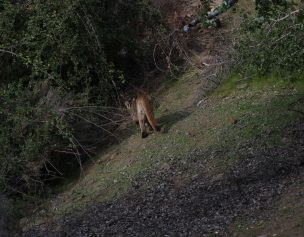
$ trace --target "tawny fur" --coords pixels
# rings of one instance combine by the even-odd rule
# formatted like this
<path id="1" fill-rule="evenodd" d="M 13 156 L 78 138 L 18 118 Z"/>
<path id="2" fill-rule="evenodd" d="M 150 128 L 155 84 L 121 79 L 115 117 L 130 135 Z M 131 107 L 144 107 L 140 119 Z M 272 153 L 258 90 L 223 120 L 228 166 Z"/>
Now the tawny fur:
<path id="1" fill-rule="evenodd" d="M 147 122 L 155 132 L 161 131 L 160 130 L 155 119 L 152 106 L 151 107 L 150 101 L 147 95 L 143 93 L 139 93 L 135 99 L 134 97 L 130 105 L 130 103 L 126 101 L 125 104 L 128 110 L 133 121 L 136 123 L 138 122 L 141 130 L 142 139 L 143 138 L 147 137 L 148 134 L 146 130 L 146 126 L 145 123 Z"/>

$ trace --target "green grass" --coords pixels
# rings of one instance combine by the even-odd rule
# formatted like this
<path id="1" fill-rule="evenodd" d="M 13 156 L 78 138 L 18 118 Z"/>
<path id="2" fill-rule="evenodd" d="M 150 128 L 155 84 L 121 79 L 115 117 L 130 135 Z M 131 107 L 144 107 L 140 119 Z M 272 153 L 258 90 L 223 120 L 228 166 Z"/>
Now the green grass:
<path id="1" fill-rule="evenodd" d="M 153 134 L 142 140 L 138 131 L 118 145 L 105 152 L 96 158 L 96 162 L 85 168 L 83 177 L 62 187 L 60 194 L 40 207 L 47 210 L 44 216 L 36 216 L 33 220 L 40 222 L 53 218 L 59 218 L 63 215 L 84 208 L 92 203 L 107 201 L 124 196 L 132 187 L 132 180 L 139 179 L 148 172 L 157 172 L 165 164 L 186 164 L 188 176 L 202 172 L 207 175 L 215 175 L 219 174 L 243 158 L 239 152 L 239 148 L 262 134 L 272 134 L 266 137 L 262 142 L 267 144 L 280 143 L 283 129 L 301 116 L 299 113 L 288 111 L 290 104 L 299 98 L 304 83 L 300 80 L 288 83 L 271 77 L 249 82 L 245 82 L 234 76 L 227 80 L 213 93 L 208 96 L 208 100 L 204 102 L 202 108 L 192 107 L 189 112 L 188 105 L 193 99 L 193 87 L 197 82 L 197 77 L 193 71 L 188 71 L 180 80 L 175 82 L 170 89 L 163 94 L 159 114 L 167 107 L 167 118 L 162 121 L 167 130 L 165 134 Z M 201 150 L 201 154 L 194 163 L 191 154 L 192 150 Z M 242 83 L 247 83 L 247 87 L 237 88 Z M 303 105 L 299 104 L 296 109 L 304 110 Z M 151 185 L 158 180 L 151 180 L 146 185 Z M 231 117 L 237 120 L 236 124 L 231 123 Z M 176 113 L 176 111 L 188 111 L 187 113 Z M 197 162 L 205 164 L 200 167 Z M 214 157 L 214 153 L 221 154 Z"/>
<path id="2" fill-rule="evenodd" d="M 218 171 L 223 170 L 228 166 L 242 159 L 237 148 L 249 142 L 258 137 L 263 144 L 277 145 L 281 144 L 282 140 L 284 127 L 301 117 L 300 113 L 290 111 L 291 105 L 293 103 L 303 96 L 301 90 L 304 83 L 300 80 L 290 81 L 286 81 L 272 77 L 267 77 L 258 79 L 251 82 L 245 82 L 234 76 L 227 80 L 208 97 L 213 101 L 213 105 L 204 109 L 204 113 L 209 116 L 209 120 L 218 121 L 219 125 L 214 128 L 209 134 L 214 137 L 212 146 L 212 150 L 225 150 L 225 156 L 217 160 L 212 161 L 215 167 L 217 167 Z M 297 105 L 297 110 L 304 111 L 303 103 Z M 238 121 L 235 125 L 230 122 L 231 118 Z M 242 85 L 243 83 L 247 83 L 246 87 L 238 88 L 238 85 Z"/>
<path id="3" fill-rule="evenodd" d="M 222 85 L 218 88 L 211 94 L 221 96 L 227 96 L 233 93 L 237 93 L 238 91 L 242 91 L 247 89 L 251 89 L 251 91 L 258 91 L 268 89 L 270 88 L 274 90 L 294 89 L 300 92 L 304 93 L 304 78 L 298 77 L 297 78 L 290 76 L 287 77 L 272 75 L 262 77 L 246 78 L 241 77 L 238 75 L 233 75 L 228 79 L 223 81 Z"/>
<path id="4" fill-rule="evenodd" d="M 303 80 L 298 80 L 293 83 L 294 87 L 296 91 L 303 94 L 304 92 L 304 78 L 301 79 Z"/>

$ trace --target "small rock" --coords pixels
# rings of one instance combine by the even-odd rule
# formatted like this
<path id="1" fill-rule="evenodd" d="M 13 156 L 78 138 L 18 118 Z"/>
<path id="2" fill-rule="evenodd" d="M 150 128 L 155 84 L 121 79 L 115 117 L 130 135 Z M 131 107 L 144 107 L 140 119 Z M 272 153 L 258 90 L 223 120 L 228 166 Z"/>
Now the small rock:
<path id="1" fill-rule="evenodd" d="M 24 217 L 20 219 L 19 223 L 21 227 L 25 226 L 28 221 L 27 218 Z"/>
<path id="2" fill-rule="evenodd" d="M 205 98 L 201 100 L 197 103 L 197 107 L 199 107 L 207 101 L 207 98 Z"/>
<path id="3" fill-rule="evenodd" d="M 160 167 L 161 170 L 169 170 L 170 169 L 170 165 L 167 163 L 163 163 Z"/>
<path id="4" fill-rule="evenodd" d="M 237 84 L 237 89 L 244 89 L 248 87 L 248 84 L 246 83 L 238 85 Z"/>
<path id="5" fill-rule="evenodd" d="M 195 135 L 190 132 L 186 132 L 186 136 L 193 137 L 195 137 L 193 136 Z"/>
<path id="6" fill-rule="evenodd" d="M 43 209 L 40 211 L 39 212 L 40 215 L 44 215 L 46 213 L 45 209 Z"/>
<path id="7" fill-rule="evenodd" d="M 235 124 L 239 121 L 238 120 L 231 116 L 230 118 L 229 116 L 229 122 L 234 125 Z"/>
<path id="8" fill-rule="evenodd" d="M 192 179 L 193 181 L 197 179 L 199 176 L 200 175 L 196 174 L 192 176 Z"/>

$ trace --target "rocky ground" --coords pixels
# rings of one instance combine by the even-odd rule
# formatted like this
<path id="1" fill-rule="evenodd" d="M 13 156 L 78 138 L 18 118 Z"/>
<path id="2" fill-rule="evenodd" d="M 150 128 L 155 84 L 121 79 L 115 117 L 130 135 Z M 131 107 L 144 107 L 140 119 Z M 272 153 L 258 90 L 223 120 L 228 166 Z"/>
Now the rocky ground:
<path id="1" fill-rule="evenodd" d="M 159 171 L 151 170 L 146 174 L 144 179 L 134 181 L 134 187 L 126 196 L 112 202 L 91 206 L 84 212 L 68 216 L 55 223 L 38 226 L 24 234 L 23 237 L 36 236 L 158 236 L 209 236 L 213 234 L 217 236 L 231 236 L 226 227 L 240 216 L 254 216 L 259 210 L 267 210 L 284 190 L 293 183 L 301 182 L 304 177 L 304 120 L 285 128 L 284 144 L 279 146 L 274 145 L 270 147 L 260 143 L 258 139 L 239 148 L 242 155 L 246 158 L 220 175 L 213 177 L 209 177 L 202 174 L 195 175 L 189 179 L 177 183 L 175 177 L 181 177 L 188 172 L 191 166 L 204 166 L 206 161 L 201 157 L 208 157 L 212 151 L 200 150 L 194 150 L 189 155 L 190 163 L 184 164 L 178 162 L 170 166 L 165 166 Z M 225 151 L 219 151 L 214 155 L 219 157 L 224 156 Z M 154 184 L 146 187 L 145 183 L 149 183 L 152 178 Z"/>

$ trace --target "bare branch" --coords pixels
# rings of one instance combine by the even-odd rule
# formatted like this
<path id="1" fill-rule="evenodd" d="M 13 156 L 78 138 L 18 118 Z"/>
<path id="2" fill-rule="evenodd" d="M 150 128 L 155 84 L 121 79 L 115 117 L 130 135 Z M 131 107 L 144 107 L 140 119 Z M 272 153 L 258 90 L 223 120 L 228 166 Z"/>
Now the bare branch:
<path id="1" fill-rule="evenodd" d="M 15 53 L 14 52 L 2 49 L 0 49 L 0 52 L 5 53 L 7 53 L 17 57 L 18 55 Z"/>

